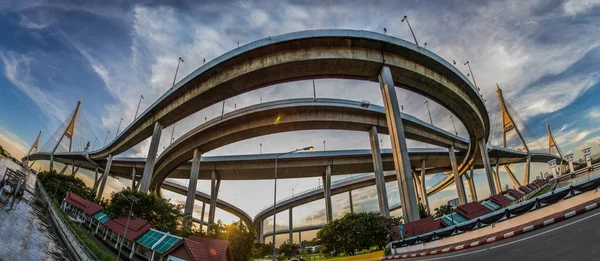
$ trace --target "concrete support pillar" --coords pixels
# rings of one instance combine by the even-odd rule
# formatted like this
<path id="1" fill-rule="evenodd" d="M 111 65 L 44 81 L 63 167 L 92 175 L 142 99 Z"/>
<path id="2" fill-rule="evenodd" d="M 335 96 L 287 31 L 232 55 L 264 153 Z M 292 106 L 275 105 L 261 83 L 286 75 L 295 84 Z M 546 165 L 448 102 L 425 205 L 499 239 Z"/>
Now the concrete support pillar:
<path id="1" fill-rule="evenodd" d="M 526 161 L 524 177 L 524 185 L 526 185 L 530 183 L 530 167 L 531 159 L 531 155 L 528 151 L 528 153 Z"/>
<path id="2" fill-rule="evenodd" d="M 486 141 L 484 139 L 480 139 L 478 142 L 479 144 L 479 148 L 481 152 L 483 162 L 487 180 L 491 196 L 497 194 L 494 184 L 492 169 L 488 154 Z"/>
<path id="3" fill-rule="evenodd" d="M 425 181 L 426 171 L 426 161 L 422 159 L 421 163 L 420 184 L 420 190 L 422 195 L 421 202 L 423 205 L 427 213 L 431 213 L 428 199 Z"/>
<path id="4" fill-rule="evenodd" d="M 572 160 L 568 162 L 570 173 L 571 174 L 575 173 L 574 172 L 574 165 Z"/>
<path id="5" fill-rule="evenodd" d="M 383 66 L 378 77 L 382 94 L 388 128 L 391 141 L 394 162 L 397 178 L 404 221 L 406 223 L 419 220 L 419 216 L 416 196 L 414 187 L 412 180 L 411 169 L 403 124 L 401 118 L 401 113 L 396 94 L 394 81 L 389 67 Z"/>
<path id="6" fill-rule="evenodd" d="M 289 229 L 288 227 L 289 235 L 289 242 L 292 243 L 293 243 L 293 208 L 289 208 Z"/>
<path id="7" fill-rule="evenodd" d="M 508 165 L 504 165 L 504 168 L 510 178 L 512 182 L 514 187 L 518 189 L 521 185 L 518 180 L 515 176 L 511 170 Z"/>
<path id="8" fill-rule="evenodd" d="M 300 250 L 304 249 L 302 247 L 302 242 L 301 231 L 297 232 L 299 233 L 299 242 Z"/>
<path id="9" fill-rule="evenodd" d="M 184 211 L 184 214 L 192 215 L 194 206 L 197 186 L 199 172 L 200 170 L 200 165 L 201 153 L 197 147 L 193 152 L 193 156 L 191 169 L 190 173 L 189 184 L 187 192 L 186 203 Z"/>
<path id="10" fill-rule="evenodd" d="M 263 244 L 265 243 L 264 238 L 264 220 L 262 220 L 259 224 L 258 230 L 259 238 L 259 243 Z"/>
<path id="11" fill-rule="evenodd" d="M 353 208 L 353 204 L 352 191 L 350 191 L 352 190 L 348 191 L 349 195 L 349 200 L 350 212 L 353 213 L 354 213 Z"/>
<path id="12" fill-rule="evenodd" d="M 209 226 L 209 230 L 211 224 L 214 224 L 215 214 L 218 195 L 221 180 L 218 176 L 217 173 L 214 169 L 211 174 L 211 201 L 209 211 L 209 221 L 208 219 Z"/>
<path id="13" fill-rule="evenodd" d="M 375 179 L 378 198 L 379 207 L 381 215 L 390 218 L 389 207 L 385 183 L 385 179 L 382 162 L 380 145 L 377 128 L 376 126 L 372 126 L 369 132 L 371 149 L 373 161 Z"/>
<path id="14" fill-rule="evenodd" d="M 97 196 L 97 200 L 100 201 L 102 198 L 103 191 L 109 174 L 113 158 L 113 154 L 109 154 L 103 176 L 102 177 L 102 181 L 101 181 Z"/>
<path id="15" fill-rule="evenodd" d="M 146 162 L 139 189 L 139 191 L 146 193 L 149 191 L 150 179 L 151 179 L 158 150 L 158 148 L 163 127 L 159 122 L 155 122 L 154 127 L 153 134 L 151 140 L 150 146 L 148 152 Z"/>
<path id="16" fill-rule="evenodd" d="M 499 194 L 502 190 L 503 192 L 501 181 L 500 183 L 499 172 L 499 159 L 496 159 L 496 167 L 494 172 L 493 173 L 494 182 L 496 190 Z"/>
<path id="17" fill-rule="evenodd" d="M 50 160 L 49 171 L 53 171 L 54 169 L 54 152 L 52 152 L 50 156 Z"/>
<path id="18" fill-rule="evenodd" d="M 136 174 L 136 170 L 135 165 L 132 169 L 132 177 L 131 182 L 132 180 L 131 188 L 132 190 L 136 190 L 135 181 Z"/>
<path id="19" fill-rule="evenodd" d="M 458 168 L 457 164 L 456 159 L 454 148 L 455 147 L 451 146 L 448 149 L 449 153 L 450 161 L 452 168 L 455 183 L 458 196 L 459 204 L 460 205 L 466 204 L 467 200 L 463 182 L 459 172 L 458 173 Z"/>
<path id="20" fill-rule="evenodd" d="M 470 173 L 469 175 L 466 175 L 468 181 L 471 197 L 472 202 L 474 202 L 478 201 L 477 197 L 476 188 L 474 182 L 474 166 L 471 166 Z"/>
<path id="21" fill-rule="evenodd" d="M 324 195 L 325 205 L 326 219 L 328 224 L 332 221 L 333 217 L 332 213 L 331 192 L 331 167 L 330 165 L 326 167 L 326 172 L 322 179 L 323 181 Z"/>
<path id="22" fill-rule="evenodd" d="M 94 182 L 93 187 L 92 189 L 94 193 L 96 193 L 98 186 L 98 167 L 95 168 L 94 177 Z"/>
<path id="23" fill-rule="evenodd" d="M 132 247 L 131 250 L 129 257 L 131 259 L 132 259 L 135 252 L 135 242 L 137 241 L 133 241 Z"/>
<path id="24" fill-rule="evenodd" d="M 202 207 L 200 221 L 200 231 L 202 231 L 204 223 L 205 208 L 206 204 L 204 201 L 202 204 Z"/>

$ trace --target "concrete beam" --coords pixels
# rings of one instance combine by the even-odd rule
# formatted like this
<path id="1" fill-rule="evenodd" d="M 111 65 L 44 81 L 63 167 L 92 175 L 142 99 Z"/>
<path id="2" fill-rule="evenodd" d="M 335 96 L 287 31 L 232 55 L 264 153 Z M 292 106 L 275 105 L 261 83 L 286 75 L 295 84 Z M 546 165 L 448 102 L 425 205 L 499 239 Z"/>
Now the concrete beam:
<path id="1" fill-rule="evenodd" d="M 459 172 L 458 171 L 458 165 L 456 161 L 456 158 L 453 145 L 452 147 L 451 145 L 448 150 L 453 172 L 457 193 L 458 195 L 459 205 L 467 204 L 467 200 L 463 182 Z"/>
<path id="2" fill-rule="evenodd" d="M 404 127 L 401 120 L 401 114 L 395 89 L 395 83 L 390 70 L 389 66 L 383 66 L 379 74 L 379 81 L 385 108 L 387 121 L 391 142 L 398 185 L 404 220 L 406 223 L 419 220 L 418 206 L 412 179 L 410 163 L 404 130 Z"/>
<path id="3" fill-rule="evenodd" d="M 163 125 L 159 122 L 157 120 L 154 124 L 154 128 L 147 156 L 147 158 L 143 173 L 139 190 L 142 192 L 146 193 L 149 191 L 150 181 L 153 175 L 154 165 L 156 158 L 160 141 L 160 137 L 163 129 Z"/>
<path id="4" fill-rule="evenodd" d="M 389 206 L 386 189 L 385 182 L 382 159 L 381 154 L 380 144 L 378 136 L 377 128 L 376 126 L 372 126 L 369 131 L 370 143 L 373 161 L 373 166 L 376 183 L 376 187 L 377 193 L 380 212 L 382 216 L 390 218 Z"/>
<path id="5" fill-rule="evenodd" d="M 512 182 L 514 187 L 517 189 L 520 187 L 521 187 L 521 185 L 518 180 L 515 176 L 514 174 L 509 167 L 509 165 L 504 165 L 504 168 L 510 178 Z"/>
<path id="6" fill-rule="evenodd" d="M 97 201 L 100 201 L 102 198 L 103 191 L 107 180 L 108 175 L 109 175 L 113 157 L 112 154 L 109 154 L 107 162 L 99 189 L 97 196 Z"/>

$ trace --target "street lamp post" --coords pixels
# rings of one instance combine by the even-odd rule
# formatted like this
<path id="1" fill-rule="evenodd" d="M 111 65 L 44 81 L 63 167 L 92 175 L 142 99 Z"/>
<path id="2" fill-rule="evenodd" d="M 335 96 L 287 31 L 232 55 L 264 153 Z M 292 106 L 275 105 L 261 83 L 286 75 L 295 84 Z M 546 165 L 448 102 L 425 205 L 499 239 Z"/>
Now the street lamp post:
<path id="1" fill-rule="evenodd" d="M 107 131 L 107 134 L 105 138 L 104 145 L 102 146 L 105 146 L 107 141 L 108 136 L 110 133 L 110 131 Z"/>
<path id="2" fill-rule="evenodd" d="M 178 59 L 178 63 L 174 77 L 174 78 L 171 89 L 173 88 L 175 83 L 178 72 L 179 67 L 181 62 L 185 62 L 184 61 L 180 56 Z M 172 144 L 174 132 L 176 123 L 173 123 L 171 139 L 169 144 Z"/>
<path id="3" fill-rule="evenodd" d="M 410 24 L 406 15 L 405 15 L 401 21 L 402 22 L 406 21 L 409 28 L 414 39 L 416 45 L 419 46 L 415 35 Z"/>
<path id="4" fill-rule="evenodd" d="M 122 249 L 124 239 L 125 240 L 128 227 L 132 213 L 132 210 L 134 203 L 138 201 L 139 199 L 131 195 L 129 195 L 129 199 L 127 196 L 123 196 L 123 194 L 118 194 L 124 197 L 131 205 L 130 204 L 130 209 L 124 232 L 123 238 L 120 243 L 118 255 L 116 260 L 118 261 L 120 260 L 120 256 Z"/>
<path id="5" fill-rule="evenodd" d="M 426 104 L 429 116 L 431 125 L 433 126 L 432 115 L 431 117 L 430 109 L 428 105 L 428 101 L 426 99 L 425 104 Z"/>
<path id="6" fill-rule="evenodd" d="M 450 117 L 452 121 L 455 132 L 455 135 L 459 136 L 458 135 L 457 130 L 455 124 L 455 123 L 453 119 L 453 115 L 450 116 Z"/>
<path id="7" fill-rule="evenodd" d="M 143 95 L 140 95 L 140 99 L 135 113 L 134 120 L 138 117 L 137 116 L 140 106 L 142 99 L 144 99 Z"/>
<path id="8" fill-rule="evenodd" d="M 119 133 L 121 124 L 123 120 L 123 118 L 120 118 L 120 120 L 117 131 L 115 135 L 115 140 L 117 138 Z"/>
<path id="9" fill-rule="evenodd" d="M 470 74 L 473 80 L 473 83 L 478 90 L 479 90 L 479 88 L 476 83 L 474 75 L 470 66 L 470 65 L 469 61 L 467 61 L 463 64 L 466 65 L 467 65 L 469 69 Z"/>
<path id="10" fill-rule="evenodd" d="M 273 208 L 273 232 L 272 241 L 273 247 L 272 260 L 275 261 L 276 259 L 276 246 L 275 242 L 276 228 L 276 202 L 277 180 L 277 167 L 278 159 L 279 157 L 284 155 L 291 154 L 302 151 L 313 151 L 314 147 L 313 146 L 309 146 L 301 149 L 297 149 L 292 151 L 287 152 L 278 154 L 275 157 L 275 166 L 274 171 L 275 169 L 274 182 L 274 192 L 273 203 L 274 201 Z"/>

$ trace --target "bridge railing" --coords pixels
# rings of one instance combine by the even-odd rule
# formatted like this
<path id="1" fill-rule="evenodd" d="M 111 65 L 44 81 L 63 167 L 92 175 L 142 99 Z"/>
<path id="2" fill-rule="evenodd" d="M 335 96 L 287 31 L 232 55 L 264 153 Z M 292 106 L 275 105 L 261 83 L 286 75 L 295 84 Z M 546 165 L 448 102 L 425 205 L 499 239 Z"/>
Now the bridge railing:
<path id="1" fill-rule="evenodd" d="M 166 181 L 188 188 L 189 188 L 189 184 L 185 184 L 184 182 L 178 181 L 174 179 L 170 178 L 167 178 Z M 196 189 L 197 192 L 205 193 L 205 194 L 209 195 L 211 194 L 205 191 L 199 190 L 201 189 Z"/>
<path id="2" fill-rule="evenodd" d="M 323 185 L 319 185 L 319 186 L 312 188 L 296 193 L 292 194 L 292 195 L 282 199 L 278 200 L 276 204 L 280 205 L 279 204 L 285 201 L 293 198 L 299 196 L 307 194 L 312 192 L 321 190 L 323 189 Z M 353 175 L 350 177 L 335 181 L 333 181 L 331 185 L 335 185 L 347 182 L 374 175 L 373 173 L 362 173 L 364 174 L 359 174 Z M 269 209 L 273 209 L 273 205 L 272 204 L 264 207 L 259 213 L 261 213 Z"/>

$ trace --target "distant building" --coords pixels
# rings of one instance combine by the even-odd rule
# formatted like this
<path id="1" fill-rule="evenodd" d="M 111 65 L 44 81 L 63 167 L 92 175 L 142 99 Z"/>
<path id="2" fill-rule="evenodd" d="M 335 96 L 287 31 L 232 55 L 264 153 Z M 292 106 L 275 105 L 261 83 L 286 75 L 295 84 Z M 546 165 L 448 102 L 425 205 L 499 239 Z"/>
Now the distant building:
<path id="1" fill-rule="evenodd" d="M 449 200 L 447 204 L 453 207 L 457 207 L 459 204 L 458 198 L 454 198 L 456 199 Z"/>
<path id="2" fill-rule="evenodd" d="M 229 242 L 225 240 L 221 240 L 206 238 L 195 236 L 191 236 L 188 238 L 184 238 L 162 255 L 162 260 L 171 261 L 232 261 L 232 256 L 229 246 Z"/>

